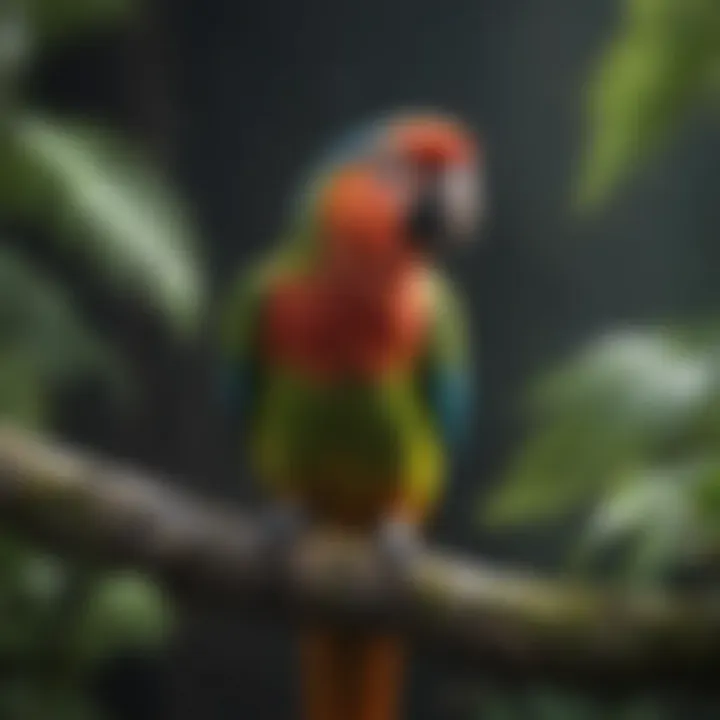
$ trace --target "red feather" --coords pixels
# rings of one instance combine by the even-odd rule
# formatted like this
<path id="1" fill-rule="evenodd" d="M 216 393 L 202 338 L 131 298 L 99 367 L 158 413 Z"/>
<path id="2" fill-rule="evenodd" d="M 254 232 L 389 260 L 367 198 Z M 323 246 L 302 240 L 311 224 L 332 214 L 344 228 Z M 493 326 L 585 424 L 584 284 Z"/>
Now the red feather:
<path id="1" fill-rule="evenodd" d="M 394 369 L 409 365 L 417 356 L 425 340 L 429 305 L 422 276 L 418 270 L 407 269 L 385 293 L 362 296 L 338 287 L 319 276 L 292 279 L 279 283 L 270 296 L 266 326 L 266 350 L 269 361 L 297 369 L 314 377 L 331 380 L 350 375 L 372 378 Z"/>

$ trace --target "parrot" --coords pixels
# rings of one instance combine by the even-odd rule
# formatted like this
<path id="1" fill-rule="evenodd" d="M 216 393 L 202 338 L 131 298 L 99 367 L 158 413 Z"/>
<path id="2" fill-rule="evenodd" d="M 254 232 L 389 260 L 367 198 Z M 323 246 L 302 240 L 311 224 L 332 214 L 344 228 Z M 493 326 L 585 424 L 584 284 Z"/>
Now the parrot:
<path id="1" fill-rule="evenodd" d="M 421 545 L 423 533 L 439 505 L 452 464 L 468 441 L 474 412 L 474 376 L 467 316 L 461 296 L 440 264 L 443 250 L 473 239 L 484 209 L 481 146 L 474 132 L 456 117 L 435 111 L 397 111 L 369 122 L 340 141 L 314 169 L 298 194 L 277 242 L 234 278 L 224 303 L 220 329 L 222 396 L 235 439 L 243 447 L 252 472 L 267 491 L 272 509 L 266 518 L 268 546 L 288 544 L 304 527 L 321 527 L 375 541 L 391 567 L 401 568 Z M 402 642 L 396 637 L 313 627 L 303 631 L 299 649 L 303 720 L 396 720 L 401 716 L 406 657 Z"/>

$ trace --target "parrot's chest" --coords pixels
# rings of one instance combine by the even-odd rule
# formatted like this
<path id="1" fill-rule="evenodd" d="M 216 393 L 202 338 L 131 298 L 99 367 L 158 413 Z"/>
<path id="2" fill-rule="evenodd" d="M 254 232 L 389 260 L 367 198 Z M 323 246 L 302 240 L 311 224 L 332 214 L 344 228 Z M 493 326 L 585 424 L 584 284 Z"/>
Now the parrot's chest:
<path id="1" fill-rule="evenodd" d="M 410 276 L 401 282 L 389 293 L 360 301 L 330 290 L 307 279 L 288 281 L 277 287 L 270 298 L 266 325 L 265 350 L 271 362 L 326 380 L 335 380 L 350 377 L 372 378 L 408 366 L 418 356 L 426 337 L 427 323 L 427 308 L 425 286 L 420 277 Z"/>
<path id="2" fill-rule="evenodd" d="M 324 507 L 329 515 L 342 514 L 340 506 L 355 510 L 362 506 L 378 510 L 410 487 L 422 486 L 437 479 L 441 450 L 429 424 L 413 378 L 407 374 L 379 379 L 328 383 L 316 381 L 289 370 L 275 372 L 260 412 L 254 446 L 257 471 L 272 482 L 287 483 L 309 503 Z"/>

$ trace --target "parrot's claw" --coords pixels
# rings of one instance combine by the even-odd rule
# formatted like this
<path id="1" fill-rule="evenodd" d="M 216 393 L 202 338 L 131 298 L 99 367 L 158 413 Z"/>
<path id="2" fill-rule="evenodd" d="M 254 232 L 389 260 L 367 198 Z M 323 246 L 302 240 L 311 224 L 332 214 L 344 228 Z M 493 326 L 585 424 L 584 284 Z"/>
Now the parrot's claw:
<path id="1" fill-rule="evenodd" d="M 421 539 L 414 525 L 398 520 L 393 520 L 383 523 L 378 534 L 378 543 L 381 560 L 392 573 L 401 576 L 408 570 L 414 560 L 418 555 L 422 547 Z"/>

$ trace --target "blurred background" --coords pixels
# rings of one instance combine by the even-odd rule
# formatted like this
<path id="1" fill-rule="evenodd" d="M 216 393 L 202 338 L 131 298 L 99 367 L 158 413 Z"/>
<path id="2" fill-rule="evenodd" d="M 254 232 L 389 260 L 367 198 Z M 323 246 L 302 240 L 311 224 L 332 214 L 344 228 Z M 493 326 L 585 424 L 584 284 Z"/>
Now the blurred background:
<path id="1" fill-rule="evenodd" d="M 503 561 L 558 572 L 602 572 L 614 582 L 712 582 L 720 506 L 720 405 L 715 366 L 720 285 L 716 281 L 720 141 L 713 103 L 720 83 L 720 15 L 712 0 L 424 0 L 244 3 L 227 0 L 7 0 L 0 9 L 0 414 L 187 480 L 194 491 L 248 503 L 256 499 L 213 403 L 210 328 L 215 301 L 236 269 L 274 239 L 287 200 L 310 163 L 344 129 L 385 110 L 405 106 L 433 106 L 456 112 L 481 132 L 487 146 L 491 218 L 471 256 L 448 261 L 469 300 L 478 359 L 481 416 L 473 452 L 458 470 L 435 534 L 439 541 Z M 12 620 L 0 633 L 2 718 L 48 720 L 91 718 L 287 718 L 294 701 L 288 628 L 253 626 L 253 621 L 188 607 L 170 609 L 146 579 L 60 563 L 8 538 L 0 544 L 0 605 Z M 460 685 L 430 658 L 419 657 L 413 672 L 409 718 L 524 718 L 688 717 L 688 705 L 570 698 L 542 689 Z M 688 700 L 693 717 L 718 716 Z M 587 550 L 580 559 L 567 557 L 571 544 Z M 592 565 L 610 544 L 612 558 Z"/>

